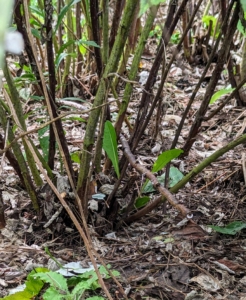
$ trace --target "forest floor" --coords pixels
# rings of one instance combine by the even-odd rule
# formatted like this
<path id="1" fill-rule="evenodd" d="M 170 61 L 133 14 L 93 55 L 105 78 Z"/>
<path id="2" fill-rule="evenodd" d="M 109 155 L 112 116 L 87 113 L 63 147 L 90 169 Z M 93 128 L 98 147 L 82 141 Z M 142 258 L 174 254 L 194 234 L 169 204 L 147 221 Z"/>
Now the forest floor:
<path id="1" fill-rule="evenodd" d="M 244 149 L 242 145 L 225 154 L 199 174 L 176 195 L 177 200 L 192 211 L 193 220 L 177 226 L 181 219 L 175 210 L 167 204 L 160 207 L 136 222 L 100 236 L 93 230 L 93 222 L 90 221 L 90 228 L 95 249 L 100 253 L 104 261 L 121 274 L 119 280 L 126 291 L 129 299 L 171 299 L 175 300 L 188 299 L 246 299 L 246 232 L 243 230 L 233 235 L 215 233 L 208 225 L 223 225 L 237 220 L 246 222 L 245 183 L 242 169 Z M 2 164 L 1 182 L 3 198 L 6 206 L 7 227 L 1 231 L 0 248 L 0 297 L 6 295 L 10 289 L 17 286 L 24 281 L 28 273 L 36 266 L 47 266 L 51 269 L 53 261 L 45 251 L 45 246 L 62 263 L 73 261 L 88 263 L 88 257 L 81 239 L 64 212 L 45 230 L 42 226 L 48 221 L 35 215 L 30 200 L 19 184 L 18 179 L 6 160 Z M 208 122 L 204 122 L 197 138 L 188 156 L 182 160 L 176 160 L 172 163 L 184 174 L 188 173 L 193 167 L 244 131 L 246 116 L 244 108 L 237 107 L 234 99 L 221 112 Z M 177 64 L 172 68 L 163 93 L 166 113 L 159 123 L 163 129 L 158 136 L 162 149 L 158 152 L 168 149 L 194 86 L 203 67 L 196 66 L 185 77 Z M 158 154 L 153 149 L 158 145 L 152 141 L 152 133 L 156 123 L 154 119 L 147 130 L 137 153 L 138 160 L 148 168 L 152 166 Z M 68 139 L 71 153 L 76 151 L 84 133 L 84 129 L 79 122 L 72 122 L 68 120 L 65 124 L 66 135 Z M 185 123 L 177 148 L 181 147 L 187 136 L 195 114 L 201 102 L 198 96 Z M 129 108 L 129 118 L 133 125 L 141 93 L 138 88 L 136 90 Z M 33 111 L 41 117 L 43 109 L 40 103 L 26 103 L 26 112 Z M 123 298 L 112 280 L 107 282 L 107 286 L 115 299 Z M 147 71 L 151 64 L 151 59 L 143 60 L 142 68 Z M 39 125 L 35 117 L 30 119 L 28 129 Z M 140 177 L 136 183 L 140 188 L 144 180 Z M 211 105 L 210 111 L 217 107 L 217 103 Z M 224 88 L 225 82 L 221 79 L 220 83 Z M 32 135 L 33 140 L 37 139 L 37 134 Z M 198 94 L 204 93 L 202 87 Z M 43 202 L 42 210 L 46 206 Z M 179 86 L 184 83 L 185 87 Z M 113 111 L 118 109 L 113 107 Z"/>
<path id="2" fill-rule="evenodd" d="M 96 231 L 94 220 L 96 213 L 90 212 L 89 225 L 94 247 L 106 263 L 121 274 L 118 279 L 125 290 L 129 299 L 153 299 L 192 300 L 219 299 L 246 300 L 246 231 L 242 230 L 233 235 L 219 233 L 212 230 L 208 225 L 225 225 L 235 221 L 246 222 L 246 184 L 243 171 L 245 147 L 241 145 L 214 162 L 175 195 L 176 199 L 191 210 L 193 218 L 185 223 L 179 224 L 182 220 L 176 210 L 168 204 L 164 204 L 136 222 L 113 229 L 101 236 Z M 3 160 L 0 178 L 2 194 L 6 209 L 7 226 L 0 232 L 0 297 L 4 297 L 13 288 L 24 282 L 28 273 L 37 266 L 42 266 L 55 269 L 53 260 L 45 250 L 45 246 L 60 263 L 80 262 L 85 266 L 89 261 L 83 242 L 64 210 L 60 214 L 47 229 L 43 227 L 47 222 L 44 211 L 49 209 L 49 199 L 40 199 L 42 213 L 37 217 L 27 194 L 22 188 L 16 175 L 7 160 Z M 163 117 L 156 122 L 155 114 L 147 129 L 136 154 L 138 161 L 150 170 L 159 153 L 169 149 L 177 128 L 192 92 L 203 70 L 203 66 L 189 66 L 184 63 L 182 67 L 176 62 L 171 70 L 163 92 Z M 246 117 L 245 108 L 237 107 L 233 99 L 211 120 L 204 122 L 188 157 L 174 160 L 172 164 L 185 174 L 207 157 L 244 132 L 246 125 Z M 86 126 L 75 119 L 68 118 L 64 123 L 64 128 L 69 145 L 70 152 L 74 153 L 80 149 Z M 40 102 L 25 103 L 25 113 L 29 113 L 28 130 L 40 126 L 40 121 L 46 119 L 46 111 Z M 204 82 L 186 120 L 177 147 L 182 149 L 208 83 Z M 134 125 L 142 91 L 140 87 L 135 87 L 128 111 L 128 120 Z M 150 52 L 143 55 L 139 76 L 145 75 L 142 71 L 149 71 L 154 57 Z M 123 299 L 115 282 L 111 279 L 105 282 L 114 299 Z M 223 88 L 229 83 L 222 77 L 216 90 Z M 111 105 L 111 115 L 114 122 L 118 106 Z M 152 138 L 157 122 L 160 128 L 156 141 Z M 145 179 L 140 177 L 134 184 L 140 189 Z M 81 108 L 90 108 L 91 103 L 77 104 Z M 219 100 L 210 106 L 209 111 L 213 110 L 218 106 Z M 34 142 L 38 140 L 38 135 L 34 133 L 30 136 Z M 57 157 L 56 170 L 60 174 L 60 163 Z M 85 75 L 81 80 L 85 87 L 88 82 Z M 123 206 L 125 200 L 118 195 L 119 203 Z M 167 52 L 167 60 L 172 52 L 171 47 Z M 150 197 L 155 198 L 158 194 L 153 192 Z M 122 82 L 121 98 L 125 86 Z M 209 81 L 211 73 L 205 79 Z M 159 78 L 154 87 L 158 87 Z"/>

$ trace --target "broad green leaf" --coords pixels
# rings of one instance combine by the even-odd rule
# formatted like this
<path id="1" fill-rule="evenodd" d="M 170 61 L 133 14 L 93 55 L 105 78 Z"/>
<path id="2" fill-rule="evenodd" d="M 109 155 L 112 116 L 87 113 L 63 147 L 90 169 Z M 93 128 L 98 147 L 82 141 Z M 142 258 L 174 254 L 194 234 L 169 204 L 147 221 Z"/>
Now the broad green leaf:
<path id="1" fill-rule="evenodd" d="M 88 281 L 90 280 L 85 280 L 87 281 L 82 281 L 77 284 L 74 288 L 71 293 L 74 296 L 79 294 L 80 295 L 82 295 L 83 294 L 85 290 L 87 290 L 91 289 L 91 282 Z M 76 297 L 75 298 L 76 300 Z"/>
<path id="2" fill-rule="evenodd" d="M 136 208 L 140 208 L 142 207 L 149 202 L 150 198 L 151 197 L 145 196 L 141 197 L 139 197 L 136 199 L 135 206 Z"/>
<path id="3" fill-rule="evenodd" d="M 35 78 L 34 74 L 30 73 L 26 74 L 24 74 L 19 77 L 19 79 L 24 80 L 30 80 L 30 82 L 35 82 L 36 80 L 36 76 Z"/>
<path id="4" fill-rule="evenodd" d="M 237 26 L 238 31 L 245 37 L 246 37 L 246 31 L 243 25 L 242 24 L 241 20 L 239 20 Z"/>
<path id="5" fill-rule="evenodd" d="M 32 28 L 31 31 L 32 35 L 38 39 L 41 40 L 41 37 L 40 33 L 38 29 Z"/>
<path id="6" fill-rule="evenodd" d="M 69 297 L 68 293 L 70 292 L 64 293 L 60 293 L 62 292 L 56 289 L 52 286 L 53 287 L 49 287 L 45 292 L 46 293 L 44 293 L 42 298 L 45 300 L 49 300 L 53 299 L 55 300 L 59 300 L 70 299 L 67 297 Z"/>
<path id="7" fill-rule="evenodd" d="M 59 15 L 58 14 L 58 18 L 57 23 L 55 28 L 54 33 L 55 34 L 62 21 L 62 20 L 67 12 L 70 8 L 73 5 L 81 1 L 82 0 L 72 0 L 69 4 L 63 7 Z"/>
<path id="8" fill-rule="evenodd" d="M 36 295 L 38 295 L 44 284 L 45 283 L 41 280 L 36 278 L 35 280 L 32 276 L 34 274 L 36 274 L 41 271 L 42 272 L 46 272 L 49 270 L 45 268 L 36 268 L 28 274 L 26 283 L 21 288 L 25 287 L 24 288 L 24 290 L 15 292 L 12 290 L 11 294 L 1 299 L 8 300 L 27 300 L 34 299 Z"/>
<path id="9" fill-rule="evenodd" d="M 207 28 L 209 27 L 211 21 L 212 23 L 212 31 L 211 33 L 213 36 L 215 28 L 217 27 L 216 33 L 216 37 L 218 37 L 219 33 L 219 28 L 220 27 L 216 26 L 217 20 L 217 18 L 213 16 L 207 15 L 206 15 L 202 17 L 202 21 L 205 23 Z"/>
<path id="10" fill-rule="evenodd" d="M 245 13 L 246 11 L 246 0 L 240 0 L 240 2 L 244 11 Z"/>
<path id="11" fill-rule="evenodd" d="M 103 148 L 107 154 L 113 165 L 118 178 L 120 177 L 118 161 L 117 144 L 116 133 L 114 128 L 110 121 L 106 121 L 105 123 L 104 130 L 103 144 Z"/>
<path id="12" fill-rule="evenodd" d="M 72 161 L 76 163 L 80 163 L 80 152 L 75 152 L 70 155 Z"/>
<path id="13" fill-rule="evenodd" d="M 216 92 L 212 97 L 210 101 L 210 104 L 213 104 L 215 102 L 221 97 L 232 92 L 232 90 L 233 92 L 235 88 L 232 88 L 229 86 L 221 90 Z"/>
<path id="14" fill-rule="evenodd" d="M 177 158 L 182 152 L 183 154 L 183 150 L 177 149 L 173 149 L 166 151 L 159 155 L 156 161 L 153 166 L 152 170 L 153 174 L 155 172 L 157 172 L 164 168 L 172 159 Z"/>
<path id="15" fill-rule="evenodd" d="M 85 55 L 87 50 L 83 45 L 79 45 L 79 50 L 82 55 Z"/>
<path id="16" fill-rule="evenodd" d="M 52 272 L 41 273 L 33 274 L 32 276 L 33 278 L 37 278 L 42 280 L 45 282 L 50 284 L 51 286 L 56 288 L 57 289 L 62 290 L 68 292 L 68 288 L 66 279 L 60 274 L 56 272 L 50 271 Z"/>
<path id="17" fill-rule="evenodd" d="M 172 166 L 170 169 L 169 180 L 169 186 L 172 187 L 176 185 L 184 176 L 182 173 L 183 172 L 180 172 L 178 168 Z"/>
<path id="18" fill-rule="evenodd" d="M 55 61 L 56 70 L 57 70 L 61 62 L 65 57 L 69 55 L 68 53 L 60 53 L 62 54 L 58 55 Z"/>
<path id="19" fill-rule="evenodd" d="M 165 0 L 140 0 L 140 7 L 139 16 L 140 16 L 146 12 L 150 7 L 158 5 L 161 3 L 165 3 Z"/>
<path id="20" fill-rule="evenodd" d="M 172 167 L 170 168 L 169 177 L 169 186 L 172 187 L 181 180 L 184 176 L 176 167 Z M 147 181 L 147 183 L 143 186 L 142 193 L 150 193 L 155 191 L 155 189 L 151 181 Z M 165 173 L 160 176 L 157 176 L 157 179 L 160 184 L 164 186 L 165 177 Z"/>
<path id="21" fill-rule="evenodd" d="M 210 225 L 209 227 L 210 227 L 217 232 L 224 234 L 234 235 L 243 229 L 246 228 L 246 223 L 239 221 L 235 221 L 229 224 L 224 227 Z"/>

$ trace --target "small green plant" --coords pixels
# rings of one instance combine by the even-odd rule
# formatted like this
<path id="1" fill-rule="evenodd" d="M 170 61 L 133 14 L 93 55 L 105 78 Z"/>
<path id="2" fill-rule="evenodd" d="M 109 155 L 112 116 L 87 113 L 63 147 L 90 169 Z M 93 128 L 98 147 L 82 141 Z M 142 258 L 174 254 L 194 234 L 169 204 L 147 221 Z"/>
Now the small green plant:
<path id="1" fill-rule="evenodd" d="M 152 168 L 151 172 L 156 173 L 154 172 L 158 172 L 161 170 L 173 159 L 177 158 L 183 151 L 179 149 L 172 149 L 164 152 L 159 155 Z M 172 187 L 181 180 L 184 176 L 177 168 L 173 167 L 170 168 L 169 179 L 169 186 Z M 135 206 L 136 208 L 140 208 L 144 206 L 149 202 L 150 198 L 149 196 L 141 196 L 143 197 L 138 197 L 135 202 Z M 155 191 L 155 189 L 152 183 L 152 182 L 147 179 L 142 188 L 142 193 L 145 194 L 150 193 Z M 164 185 L 165 177 L 165 173 L 160 176 L 157 176 L 157 179 L 160 184 Z"/>
<path id="2" fill-rule="evenodd" d="M 246 223 L 244 222 L 238 221 L 234 221 L 234 222 L 227 224 L 225 227 L 217 226 L 210 225 L 209 227 L 210 227 L 215 231 L 224 234 L 234 235 L 243 229 L 246 228 Z"/>
<path id="3" fill-rule="evenodd" d="M 185 176 L 175 167 L 171 167 L 170 169 L 169 176 L 169 184 L 170 188 L 174 186 Z M 155 189 L 153 185 L 149 180 L 146 185 L 145 184 L 142 190 L 143 193 L 151 193 L 155 191 Z M 165 179 L 165 174 L 164 172 L 161 176 L 157 176 L 157 179 L 160 184 L 164 185 Z"/>
<path id="4" fill-rule="evenodd" d="M 159 40 L 160 39 L 162 34 L 162 30 L 160 26 L 158 25 L 156 25 L 153 30 L 150 31 L 149 36 L 151 38 L 155 37 Z"/>
<path id="5" fill-rule="evenodd" d="M 90 271 L 86 271 L 82 267 L 72 268 L 73 274 L 70 267 L 68 271 L 64 267 L 61 269 L 61 273 L 50 271 L 45 268 L 37 268 L 28 275 L 26 283 L 22 286 L 22 290 L 3 298 L 5 300 L 30 300 L 37 296 L 42 296 L 42 299 L 47 300 L 69 300 L 80 299 L 83 295 L 83 299 L 92 300 L 103 300 L 103 297 L 95 295 L 95 291 L 101 287 L 98 281 L 97 275 L 93 267 Z M 98 270 L 105 280 L 111 278 L 105 267 L 101 266 Z M 112 274 L 119 277 L 120 273 L 113 269 Z M 106 267 L 110 268 L 110 264 Z M 71 263 L 77 265 L 77 263 Z"/>
<path id="6" fill-rule="evenodd" d="M 210 24 L 211 21 L 212 25 L 212 30 L 211 34 L 214 35 L 214 31 L 216 30 L 216 35 L 215 33 L 216 38 L 218 37 L 219 33 L 219 26 L 218 28 L 217 23 L 218 19 L 216 17 L 208 15 L 204 15 L 206 16 L 203 16 L 202 20 L 205 25 L 206 28 L 208 28 Z"/>
<path id="7" fill-rule="evenodd" d="M 164 168 L 171 160 L 177 158 L 183 151 L 179 149 L 170 149 L 172 150 L 168 150 L 160 154 L 157 159 L 153 165 L 151 172 L 153 173 L 158 172 Z M 142 191 L 144 191 L 149 182 L 149 180 L 147 179 L 142 188 Z M 153 185 L 152 186 L 153 188 Z"/>
<path id="8" fill-rule="evenodd" d="M 180 32 L 179 31 L 175 31 L 172 35 L 171 38 L 171 42 L 174 44 L 178 44 L 180 40 Z"/>

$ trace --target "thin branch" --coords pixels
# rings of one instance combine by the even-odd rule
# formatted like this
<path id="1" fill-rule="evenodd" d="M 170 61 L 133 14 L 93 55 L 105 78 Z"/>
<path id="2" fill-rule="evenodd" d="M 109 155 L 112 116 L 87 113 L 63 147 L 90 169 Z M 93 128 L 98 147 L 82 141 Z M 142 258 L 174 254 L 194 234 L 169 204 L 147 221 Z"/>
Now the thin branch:
<path id="1" fill-rule="evenodd" d="M 123 147 L 124 155 L 126 156 L 132 167 L 136 169 L 140 174 L 144 174 L 152 183 L 155 188 L 160 192 L 162 196 L 164 196 L 171 205 L 175 208 L 180 211 L 183 216 L 187 216 L 190 212 L 184 205 L 178 203 L 174 196 L 165 188 L 159 183 L 155 175 L 150 171 L 143 166 L 137 163 L 135 158 L 133 154 L 131 152 L 128 144 L 125 138 L 121 135 L 120 138 Z"/>

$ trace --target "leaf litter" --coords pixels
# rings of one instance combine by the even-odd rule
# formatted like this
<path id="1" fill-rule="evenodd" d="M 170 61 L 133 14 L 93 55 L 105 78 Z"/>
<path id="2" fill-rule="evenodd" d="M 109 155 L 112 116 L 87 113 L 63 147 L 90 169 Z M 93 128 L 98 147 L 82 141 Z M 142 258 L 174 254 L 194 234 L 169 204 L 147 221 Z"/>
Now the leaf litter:
<path id="1" fill-rule="evenodd" d="M 197 176 L 176 195 L 179 203 L 184 203 L 192 211 L 192 219 L 184 219 L 168 204 L 164 204 L 134 223 L 128 225 L 124 224 L 115 231 L 109 221 L 107 234 L 98 235 L 98 227 L 106 222 L 98 213 L 92 212 L 90 232 L 94 247 L 107 263 L 120 272 L 121 276 L 119 280 L 127 292 L 129 299 L 172 299 L 176 300 L 221 299 L 245 299 L 246 289 L 246 258 L 245 219 L 246 213 L 245 180 L 242 169 L 241 154 L 246 151 L 243 144 L 227 153 L 213 163 Z M 6 228 L 2 229 L 0 235 L 0 297 L 5 296 L 12 287 L 17 286 L 25 279 L 29 271 L 38 266 L 48 267 L 53 270 L 59 268 L 44 250 L 46 246 L 61 264 L 78 261 L 86 265 L 90 264 L 83 244 L 73 225 L 64 212 L 60 212 L 48 228 L 43 228 L 47 221 L 39 220 L 32 208 L 31 203 L 7 161 L 3 161 L 1 179 L 7 224 Z M 173 136 L 190 96 L 190 86 L 197 82 L 197 77 L 200 71 L 196 69 L 190 71 L 184 80 L 183 69 L 178 66 L 173 66 L 165 90 L 166 114 L 162 121 L 157 140 L 163 149 L 152 142 L 152 134 L 156 125 L 154 119 L 149 125 L 137 155 L 142 164 L 151 168 L 158 154 L 169 149 Z M 173 162 L 174 167 L 186 174 L 203 159 L 223 146 L 241 131 L 245 129 L 244 109 L 235 106 L 232 100 L 216 117 L 203 123 L 197 139 L 188 156 L 183 161 L 177 160 Z M 78 150 L 81 137 L 84 133 L 84 127 L 78 122 L 69 120 L 63 124 L 69 138 L 71 152 Z M 186 138 L 195 113 L 200 104 L 199 96 L 194 103 L 185 124 L 178 143 L 180 147 Z M 209 225 L 220 226 L 222 232 L 228 224 L 238 220 L 242 222 L 241 228 L 225 235 L 210 230 Z M 135 122 L 140 90 L 136 90 L 129 107 L 130 121 Z M 56 200 L 51 196 L 42 200 L 49 218 L 57 209 Z M 108 194 L 107 190 L 112 191 L 114 183 L 102 178 L 101 192 Z M 116 196 L 123 210 L 127 200 L 119 190 Z M 42 110 L 38 103 L 29 103 L 29 110 Z M 142 75 L 150 69 L 149 62 L 144 60 Z M 91 195 L 98 195 L 97 187 L 93 185 Z M 144 178 L 137 181 L 139 187 L 146 182 Z M 98 206 L 103 199 L 94 198 Z M 40 125 L 33 120 L 28 126 Z M 118 290 L 112 281 L 111 290 Z M 158 196 L 151 190 L 152 199 Z M 38 139 L 37 134 L 33 134 L 33 140 Z"/>

